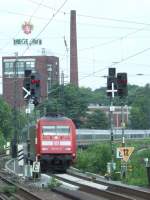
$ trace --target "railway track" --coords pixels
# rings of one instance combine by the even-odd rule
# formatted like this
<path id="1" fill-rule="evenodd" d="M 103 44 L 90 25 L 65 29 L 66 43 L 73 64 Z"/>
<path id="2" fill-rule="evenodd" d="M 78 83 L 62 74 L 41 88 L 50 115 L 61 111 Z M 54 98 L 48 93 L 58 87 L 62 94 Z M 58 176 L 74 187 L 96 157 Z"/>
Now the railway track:
<path id="1" fill-rule="evenodd" d="M 4 183 L 5 185 L 9 187 L 9 186 L 13 186 L 15 189 L 15 193 L 10 193 L 10 192 L 8 193 L 6 192 L 7 193 L 3 192 L 5 193 L 0 193 L 0 199 L 9 199 L 14 198 L 16 200 L 43 200 L 43 199 L 37 196 L 31 192 L 27 189 L 11 181 L 4 177 L 4 176 L 1 172 L 0 174 L 0 181 Z"/>
<path id="2" fill-rule="evenodd" d="M 79 199 L 84 199 L 88 200 L 97 199 L 103 198 L 101 199 L 121 200 L 149 200 L 150 198 L 150 190 L 143 189 L 125 186 L 125 185 L 116 184 L 109 181 L 97 179 L 92 177 L 93 176 L 89 177 L 85 176 L 85 174 L 73 173 L 69 172 L 69 174 L 55 174 L 54 177 L 62 181 L 65 181 L 71 184 L 75 185 L 79 187 L 79 190 L 74 192 L 67 191 L 61 188 L 57 188 L 53 190 L 62 194 L 66 193 L 66 196 L 68 192 L 70 196 L 72 195 Z M 90 193 L 90 197 L 88 196 Z"/>
<path id="3" fill-rule="evenodd" d="M 7 157 L 9 156 L 5 154 L 7 153 L 1 152 L 0 153 L 0 159 L 3 158 Z"/>

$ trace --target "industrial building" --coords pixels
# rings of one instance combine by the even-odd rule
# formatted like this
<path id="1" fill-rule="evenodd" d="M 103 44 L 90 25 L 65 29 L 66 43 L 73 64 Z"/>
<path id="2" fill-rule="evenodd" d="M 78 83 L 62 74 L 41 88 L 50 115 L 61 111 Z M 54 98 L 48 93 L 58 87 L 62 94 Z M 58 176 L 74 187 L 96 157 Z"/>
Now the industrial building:
<path id="1" fill-rule="evenodd" d="M 54 56 L 48 56 L 44 55 L 40 56 L 25 56 L 3 57 L 2 59 L 2 63 L 3 85 L 3 99 L 13 107 L 15 106 L 18 107 L 23 107 L 25 104 L 25 100 L 23 96 L 23 90 L 22 90 L 25 71 L 26 70 L 32 70 L 32 73 L 37 73 L 39 74 L 40 82 L 40 101 L 42 101 L 46 98 L 47 98 L 53 84 L 59 84 L 59 58 Z"/>

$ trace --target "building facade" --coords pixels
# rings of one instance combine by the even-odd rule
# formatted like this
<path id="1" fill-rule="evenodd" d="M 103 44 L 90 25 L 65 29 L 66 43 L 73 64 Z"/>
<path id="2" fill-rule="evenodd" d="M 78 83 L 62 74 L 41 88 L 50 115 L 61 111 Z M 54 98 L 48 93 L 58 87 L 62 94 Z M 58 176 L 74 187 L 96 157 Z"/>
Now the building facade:
<path id="1" fill-rule="evenodd" d="M 53 84 L 59 84 L 59 58 L 57 57 L 52 56 L 48 56 L 42 55 L 44 56 L 24 56 L 4 57 L 2 59 L 2 63 L 3 83 L 3 97 L 12 107 L 16 106 L 17 107 L 21 107 L 25 105 L 25 100 L 23 97 L 23 88 L 22 90 L 24 77 L 25 70 L 31 70 L 33 74 L 34 73 L 38 73 L 40 80 L 40 101 L 42 101 L 46 98 L 48 97 L 48 93 L 50 93 Z"/>
<path id="2" fill-rule="evenodd" d="M 128 107 L 126 104 L 126 107 L 125 105 L 122 109 L 121 106 L 114 106 L 113 109 L 114 109 L 113 114 L 113 124 L 114 128 L 121 128 L 122 126 L 122 118 L 123 116 L 124 124 L 126 127 L 129 123 L 129 118 L 131 107 Z M 89 112 L 90 113 L 96 110 L 100 110 L 105 113 L 108 118 L 109 118 L 110 114 L 110 107 L 108 106 L 101 106 L 97 104 L 91 104 L 88 106 Z"/>

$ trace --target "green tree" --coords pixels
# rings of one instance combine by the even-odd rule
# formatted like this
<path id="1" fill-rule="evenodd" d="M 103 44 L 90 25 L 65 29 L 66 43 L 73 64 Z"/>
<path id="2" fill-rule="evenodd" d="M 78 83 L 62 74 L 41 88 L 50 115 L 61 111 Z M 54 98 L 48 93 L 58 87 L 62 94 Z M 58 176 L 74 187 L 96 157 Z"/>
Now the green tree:
<path id="1" fill-rule="evenodd" d="M 79 150 L 78 152 L 76 164 L 76 167 L 85 171 L 93 172 L 96 173 L 100 173 L 104 175 L 106 173 L 107 163 L 108 162 L 111 160 L 111 152 L 110 145 L 106 144 L 94 144 L 96 145 L 92 145 L 86 149 L 87 150 L 81 151 Z"/>
<path id="2" fill-rule="evenodd" d="M 107 129 L 108 127 L 109 122 L 108 118 L 105 113 L 99 110 L 97 110 L 92 113 L 87 115 L 86 124 L 86 128 L 99 129 Z"/>
<path id="3" fill-rule="evenodd" d="M 144 87 L 139 89 L 134 97 L 134 102 L 132 103 L 132 107 L 130 117 L 130 124 L 131 128 L 136 129 L 149 129 L 150 127 L 150 85 L 148 84 Z"/>
<path id="4" fill-rule="evenodd" d="M 79 88 L 73 85 L 69 85 L 71 84 L 64 86 L 56 86 L 53 88 L 52 89 L 48 99 L 39 106 L 39 108 L 42 114 L 46 114 L 61 113 L 70 118 L 74 121 L 77 127 L 81 127 L 80 126 L 82 122 L 82 118 L 86 115 L 87 108 L 89 101 L 90 92 L 89 89 Z"/>
<path id="5" fill-rule="evenodd" d="M 4 137 L 4 138 L 8 139 L 7 138 L 11 137 L 11 136 L 13 132 L 13 118 L 11 109 L 7 103 L 1 98 L 0 99 L 0 130 L 2 133 Z"/>

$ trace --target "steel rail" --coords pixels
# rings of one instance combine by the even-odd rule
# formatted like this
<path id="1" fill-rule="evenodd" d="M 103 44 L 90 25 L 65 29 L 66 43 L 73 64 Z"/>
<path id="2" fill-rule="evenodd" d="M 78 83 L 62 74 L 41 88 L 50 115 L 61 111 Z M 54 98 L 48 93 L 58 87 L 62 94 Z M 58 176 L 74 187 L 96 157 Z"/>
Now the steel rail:
<path id="1" fill-rule="evenodd" d="M 24 197 L 24 199 L 31 200 L 44 200 L 42 198 L 34 194 L 25 188 L 15 183 L 14 183 L 11 181 L 7 179 L 3 176 L 0 174 L 0 178 L 1 180 L 9 185 L 15 186 L 17 189 L 16 194 L 17 192 L 17 195 L 21 196 L 19 197 Z"/>
<path id="2" fill-rule="evenodd" d="M 52 175 L 59 180 L 63 180 L 62 181 L 70 183 L 80 187 L 80 189 L 79 190 L 88 194 L 91 194 L 95 196 L 102 197 L 109 199 L 116 200 L 136 200 L 136 199 L 127 195 L 112 191 L 106 190 L 100 190 L 96 188 L 91 187 L 86 185 L 83 185 L 82 182 L 78 183 L 80 182 L 75 182 L 72 180 L 68 180 L 65 178 L 60 177 L 56 175 Z"/>
<path id="3" fill-rule="evenodd" d="M 94 174 L 91 173 L 91 176 L 89 172 L 87 177 L 87 175 L 80 172 L 68 170 L 68 174 L 75 176 L 79 178 L 85 178 L 83 179 L 88 180 L 96 183 L 105 185 L 109 186 L 109 191 L 114 192 L 120 193 L 123 194 L 127 194 L 134 198 L 138 199 L 142 199 L 149 200 L 150 196 L 150 190 L 142 188 L 135 188 L 134 186 L 130 186 L 119 183 L 115 183 L 114 181 L 108 181 L 101 177 L 101 176 Z"/>

